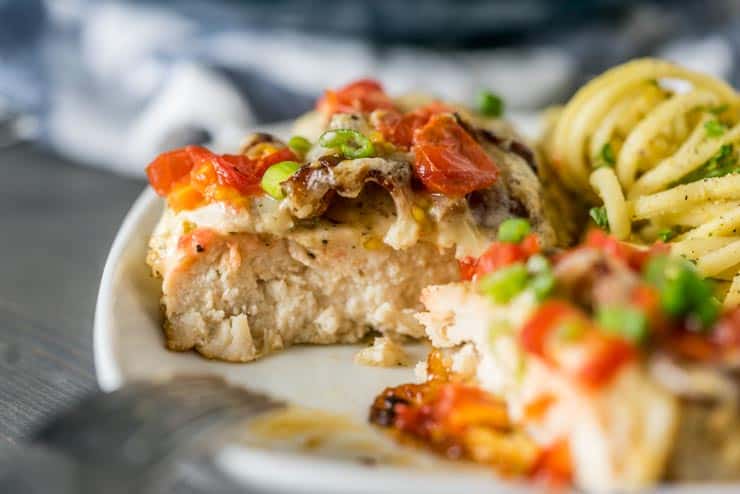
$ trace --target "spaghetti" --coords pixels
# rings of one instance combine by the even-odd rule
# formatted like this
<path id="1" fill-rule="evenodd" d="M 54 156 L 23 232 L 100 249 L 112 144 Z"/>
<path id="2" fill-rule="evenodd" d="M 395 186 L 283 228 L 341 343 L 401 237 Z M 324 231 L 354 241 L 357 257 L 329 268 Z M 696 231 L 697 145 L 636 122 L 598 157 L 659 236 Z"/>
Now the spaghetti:
<path id="1" fill-rule="evenodd" d="M 609 70 L 580 89 L 555 119 L 544 143 L 544 150 L 551 164 L 569 188 L 595 203 L 602 202 L 611 233 L 619 239 L 640 243 L 651 243 L 658 240 L 672 241 L 672 251 L 693 261 L 701 275 L 722 281 L 731 287 L 724 303 L 734 306 L 740 303 L 740 193 L 740 97 L 734 89 L 720 80 L 657 59 L 639 59 Z"/>

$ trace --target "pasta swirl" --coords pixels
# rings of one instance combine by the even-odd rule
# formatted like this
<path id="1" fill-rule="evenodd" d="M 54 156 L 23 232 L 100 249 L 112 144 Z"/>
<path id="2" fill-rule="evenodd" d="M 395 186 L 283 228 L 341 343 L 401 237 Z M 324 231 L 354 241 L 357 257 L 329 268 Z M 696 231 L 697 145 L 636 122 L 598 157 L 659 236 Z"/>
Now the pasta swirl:
<path id="1" fill-rule="evenodd" d="M 566 186 L 594 204 L 602 203 L 613 235 L 620 239 L 641 243 L 650 243 L 660 239 L 672 241 L 672 251 L 693 260 L 702 275 L 726 281 L 730 288 L 725 304 L 734 306 L 740 303 L 740 142 L 740 97 L 733 88 L 721 80 L 657 59 L 639 59 L 609 70 L 580 89 L 554 120 L 543 144 L 546 157 Z"/>

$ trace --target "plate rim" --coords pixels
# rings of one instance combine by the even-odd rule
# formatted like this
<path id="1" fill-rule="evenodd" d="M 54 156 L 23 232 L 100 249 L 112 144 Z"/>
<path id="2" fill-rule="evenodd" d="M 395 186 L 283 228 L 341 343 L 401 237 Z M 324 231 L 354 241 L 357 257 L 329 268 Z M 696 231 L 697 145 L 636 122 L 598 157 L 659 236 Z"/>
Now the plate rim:
<path id="1" fill-rule="evenodd" d="M 138 196 L 126 214 L 117 232 L 105 262 L 96 301 L 93 328 L 93 358 L 96 377 L 98 384 L 103 391 L 110 392 L 120 387 L 124 383 L 123 375 L 120 365 L 115 357 L 114 340 L 112 332 L 113 325 L 107 323 L 107 318 L 112 316 L 113 288 L 113 280 L 117 264 L 130 240 L 136 231 L 141 218 L 154 206 L 156 202 L 161 200 L 148 185 Z"/>

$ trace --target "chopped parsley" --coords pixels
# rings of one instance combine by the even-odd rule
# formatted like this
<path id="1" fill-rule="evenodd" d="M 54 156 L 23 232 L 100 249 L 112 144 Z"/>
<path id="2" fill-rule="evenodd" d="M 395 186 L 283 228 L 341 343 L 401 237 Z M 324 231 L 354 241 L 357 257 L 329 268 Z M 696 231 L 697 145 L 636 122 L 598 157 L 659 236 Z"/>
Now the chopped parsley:
<path id="1" fill-rule="evenodd" d="M 589 210 L 589 214 L 592 219 L 597 226 L 602 229 L 608 231 L 609 229 L 609 223 L 606 208 L 603 206 L 600 207 L 594 207 Z"/>
<path id="2" fill-rule="evenodd" d="M 705 131 L 707 136 L 711 138 L 715 138 L 720 137 L 724 134 L 726 130 L 726 126 L 717 120 L 709 120 L 704 125 Z"/>
<path id="3" fill-rule="evenodd" d="M 715 107 L 709 108 L 709 112 L 715 115 L 719 115 L 723 113 L 728 110 L 730 105 L 728 104 L 723 104 Z"/>
<path id="4" fill-rule="evenodd" d="M 723 144 L 715 155 L 711 158 L 703 165 L 676 182 L 672 185 L 691 183 L 702 179 L 720 177 L 740 171 L 740 167 L 738 167 L 738 157 L 734 152 L 734 148 L 733 144 Z"/>
<path id="5" fill-rule="evenodd" d="M 611 143 L 607 142 L 602 147 L 598 155 L 595 159 L 595 167 L 598 168 L 605 166 L 608 167 L 614 167 L 616 160 L 614 151 L 611 145 Z"/>

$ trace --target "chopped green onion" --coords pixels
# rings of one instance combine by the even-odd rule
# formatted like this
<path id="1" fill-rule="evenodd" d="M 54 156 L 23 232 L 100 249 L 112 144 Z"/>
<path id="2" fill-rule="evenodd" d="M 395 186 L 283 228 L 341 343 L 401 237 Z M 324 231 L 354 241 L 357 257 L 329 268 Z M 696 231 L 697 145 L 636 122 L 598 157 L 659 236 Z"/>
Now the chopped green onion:
<path id="1" fill-rule="evenodd" d="M 511 243 L 519 243 L 531 232 L 531 225 L 526 219 L 518 218 L 510 218 L 500 224 L 497 236 L 499 241 Z"/>
<path id="2" fill-rule="evenodd" d="M 684 259 L 664 256 L 656 256 L 648 261 L 643 272 L 645 279 L 658 288 L 661 308 L 672 317 L 687 317 L 697 319 L 702 329 L 707 329 L 714 323 L 719 314 L 719 305 L 713 294 L 713 285 L 710 281 L 702 279 L 692 264 Z"/>
<path id="3" fill-rule="evenodd" d="M 301 136 L 296 135 L 290 138 L 287 144 L 290 149 L 299 155 L 303 155 L 310 150 L 311 146 L 311 142 L 307 139 Z"/>
<path id="4" fill-rule="evenodd" d="M 603 207 L 594 207 L 589 210 L 589 214 L 592 219 L 597 226 L 602 229 L 608 231 L 609 227 L 608 214 L 607 216 L 606 208 L 602 206 Z"/>
<path id="5" fill-rule="evenodd" d="M 718 299 L 714 296 L 710 296 L 700 305 L 695 310 L 695 314 L 699 321 L 702 329 L 710 328 L 718 318 L 721 311 L 721 305 Z"/>
<path id="6" fill-rule="evenodd" d="M 672 239 L 677 235 L 677 231 L 673 228 L 667 228 L 660 230 L 658 233 L 658 237 L 661 241 L 665 242 L 669 242 Z"/>
<path id="7" fill-rule="evenodd" d="M 320 145 L 327 148 L 338 149 L 346 157 L 352 159 L 364 158 L 369 157 L 375 154 L 375 150 L 373 145 L 369 138 L 357 131 L 352 129 L 336 129 L 324 132 L 319 139 Z"/>
<path id="8" fill-rule="evenodd" d="M 596 161 L 595 167 L 597 168 L 605 166 L 608 167 L 614 167 L 616 162 L 616 158 L 611 143 L 607 142 L 602 147 L 595 161 Z"/>
<path id="9" fill-rule="evenodd" d="M 490 297 L 497 303 L 505 303 L 509 301 L 525 289 L 527 281 L 528 275 L 526 268 L 523 263 L 516 263 L 488 274 L 479 281 L 479 290 Z"/>
<path id="10" fill-rule="evenodd" d="M 555 286 L 555 277 L 551 271 L 546 271 L 536 275 L 530 280 L 529 285 L 538 301 L 542 301 L 551 293 Z"/>
<path id="11" fill-rule="evenodd" d="M 480 113 L 489 117 L 500 117 L 504 111 L 504 103 L 501 97 L 490 91 L 486 90 L 483 90 L 478 93 L 477 100 L 477 106 Z"/>
<path id="12" fill-rule="evenodd" d="M 648 321 L 645 313 L 636 308 L 618 307 L 601 307 L 597 310 L 596 319 L 600 327 L 604 330 L 611 333 L 617 334 L 634 343 L 642 343 L 648 338 Z"/>
<path id="13" fill-rule="evenodd" d="M 714 138 L 722 136 L 726 130 L 726 126 L 717 120 L 709 120 L 704 125 L 705 130 L 707 137 Z"/>
<path id="14" fill-rule="evenodd" d="M 285 197 L 280 184 L 288 179 L 300 169 L 301 165 L 293 161 L 283 161 L 270 166 L 265 172 L 261 181 L 261 187 L 265 192 L 275 199 L 280 200 Z"/>

